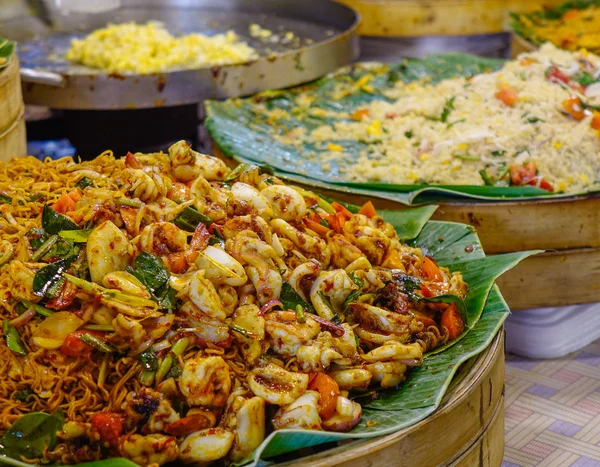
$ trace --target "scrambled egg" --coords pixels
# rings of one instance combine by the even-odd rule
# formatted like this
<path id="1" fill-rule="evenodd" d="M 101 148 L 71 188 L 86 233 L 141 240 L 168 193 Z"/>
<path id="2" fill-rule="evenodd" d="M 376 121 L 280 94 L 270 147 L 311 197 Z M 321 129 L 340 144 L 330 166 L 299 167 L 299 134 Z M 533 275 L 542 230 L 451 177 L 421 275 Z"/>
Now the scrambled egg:
<path id="1" fill-rule="evenodd" d="M 82 40 L 74 39 L 66 55 L 67 60 L 88 66 L 102 69 L 111 73 L 132 73 L 145 74 L 170 71 L 174 69 L 186 69 L 228 64 L 242 63 L 259 57 L 257 52 L 232 31 L 210 37 L 199 33 L 191 34 L 175 38 L 159 22 L 150 22 L 145 25 L 131 23 L 110 24 L 105 28 L 96 30 Z"/>

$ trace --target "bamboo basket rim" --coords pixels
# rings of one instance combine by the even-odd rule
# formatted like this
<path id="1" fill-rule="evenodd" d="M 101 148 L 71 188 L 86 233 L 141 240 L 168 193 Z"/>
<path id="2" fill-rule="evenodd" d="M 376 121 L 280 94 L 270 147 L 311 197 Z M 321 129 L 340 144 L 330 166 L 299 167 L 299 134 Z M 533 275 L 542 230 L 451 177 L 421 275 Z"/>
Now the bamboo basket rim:
<path id="1" fill-rule="evenodd" d="M 492 368 L 500 354 L 503 354 L 504 331 L 502 327 L 490 344 L 484 351 L 474 358 L 475 360 L 465 376 L 455 385 L 450 387 L 436 411 L 429 416 L 417 423 L 400 431 L 372 439 L 362 440 L 357 440 L 350 444 L 345 444 L 324 452 L 328 456 L 323 459 L 311 460 L 311 467 L 329 467 L 339 463 L 351 461 L 354 457 L 354 451 L 368 446 L 369 452 L 379 451 L 387 448 L 430 423 L 435 423 L 436 419 L 443 415 L 444 410 L 450 410 L 460 405 L 469 395 L 474 383 L 482 379 L 485 374 Z M 298 460 L 279 464 L 283 467 L 302 465 L 310 460 L 306 456 Z M 472 441 L 475 442 L 483 432 L 483 427 Z M 486 426 L 490 424 L 494 417 L 493 415 Z M 468 378 L 471 374 L 474 378 Z"/>
<path id="2" fill-rule="evenodd" d="M 14 75 L 16 74 L 18 79 L 20 79 L 18 71 L 19 69 L 18 61 L 16 53 L 12 56 L 9 64 L 4 70 L 0 71 L 0 86 L 3 86 L 7 82 L 12 79 L 14 79 Z"/>

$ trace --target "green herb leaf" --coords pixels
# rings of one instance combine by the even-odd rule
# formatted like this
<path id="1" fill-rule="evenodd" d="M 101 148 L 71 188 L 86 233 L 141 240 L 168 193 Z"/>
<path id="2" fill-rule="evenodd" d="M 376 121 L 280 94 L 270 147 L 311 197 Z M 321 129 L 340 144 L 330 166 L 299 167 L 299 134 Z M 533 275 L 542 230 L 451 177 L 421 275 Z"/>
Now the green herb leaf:
<path id="1" fill-rule="evenodd" d="M 134 259 L 132 266 L 128 267 L 127 270 L 142 282 L 150 292 L 154 301 L 158 302 L 159 308 L 166 309 L 173 309 L 176 305 L 176 291 L 170 287 L 168 282 L 170 275 L 160 258 L 147 252 L 143 251 Z"/>
<path id="2" fill-rule="evenodd" d="M 283 310 L 296 310 L 297 305 L 301 305 L 302 309 L 311 313 L 316 314 L 316 312 L 312 304 L 305 302 L 302 298 L 293 288 L 288 282 L 283 282 L 281 291 L 280 298 L 279 298 L 283 305 Z"/>
<path id="3" fill-rule="evenodd" d="M 48 239 L 50 237 L 43 229 L 37 228 L 31 228 L 26 234 L 26 236 L 32 249 L 35 250 L 39 249 Z"/>
<path id="4" fill-rule="evenodd" d="M 37 458 L 42 456 L 46 447 L 51 450 L 56 446 L 56 433 L 61 430 L 64 422 L 63 415 L 59 413 L 52 415 L 39 412 L 36 412 L 24 415 L 15 422 L 0 439 L 1 453 L 8 456 L 18 459 L 22 456 L 30 459 Z"/>
<path id="5" fill-rule="evenodd" d="M 194 232 L 197 226 L 201 223 L 205 224 L 208 228 L 214 221 L 209 217 L 199 212 L 194 208 L 190 206 L 187 206 L 178 214 L 172 222 L 180 228 L 189 232 Z"/>
<path id="6" fill-rule="evenodd" d="M 88 333 L 84 333 L 80 335 L 80 340 L 85 343 L 104 353 L 111 353 L 115 352 L 115 349 L 105 341 L 99 338 L 94 335 Z"/>
<path id="7" fill-rule="evenodd" d="M 10 325 L 8 319 L 3 319 L 3 331 L 6 343 L 10 350 L 20 355 L 26 355 L 26 351 L 23 345 L 18 331 L 15 327 Z"/>
<path id="8" fill-rule="evenodd" d="M 411 139 L 414 135 L 415 134 L 411 131 L 406 131 L 404 134 L 404 135 L 407 139 Z"/>
<path id="9" fill-rule="evenodd" d="M 76 243 L 86 243 L 93 229 L 87 229 L 83 230 L 61 230 L 58 235 L 63 238 L 71 240 Z"/>
<path id="10" fill-rule="evenodd" d="M 16 43 L 7 39 L 0 38 L 0 72 L 9 65 L 15 52 L 16 47 Z"/>
<path id="11" fill-rule="evenodd" d="M 74 185 L 82 190 L 88 187 L 93 185 L 93 181 L 89 178 L 85 176 L 84 176 Z"/>
<path id="12" fill-rule="evenodd" d="M 0 193 L 0 204 L 11 204 L 12 202 L 12 198 L 9 196 L 3 193 Z"/>
<path id="13" fill-rule="evenodd" d="M 535 123 L 539 122 L 543 122 L 545 121 L 537 117 L 531 117 L 527 119 L 527 122 L 532 124 Z"/>
<path id="14" fill-rule="evenodd" d="M 24 389 L 13 393 L 12 398 L 21 402 L 26 402 L 27 398 L 32 394 L 33 394 L 33 390 L 28 387 Z"/>
<path id="15" fill-rule="evenodd" d="M 481 158 L 478 156 L 471 156 L 467 154 L 453 154 L 453 158 L 454 157 L 461 160 L 468 161 L 481 161 Z"/>
<path id="16" fill-rule="evenodd" d="M 506 151 L 504 150 L 496 150 L 491 152 L 491 155 L 495 157 L 500 157 L 505 155 L 506 153 Z"/>
<path id="17" fill-rule="evenodd" d="M 362 293 L 364 288 L 364 281 L 356 277 L 355 273 L 351 272 L 349 275 L 350 279 L 358 286 L 358 289 L 349 294 L 344 303 L 344 313 L 347 314 L 349 304 L 355 302 Z"/>
<path id="18" fill-rule="evenodd" d="M 139 355 L 139 359 L 145 371 L 156 371 L 158 368 L 158 361 L 152 349 L 150 348 L 145 351 Z"/>
<path id="19" fill-rule="evenodd" d="M 63 274 L 71 265 L 77 257 L 75 256 L 71 256 L 58 261 L 57 261 L 42 268 L 36 272 L 33 282 L 33 293 L 38 296 L 43 297 L 50 295 L 55 288 L 60 284 L 63 279 Z"/>
<path id="20" fill-rule="evenodd" d="M 44 205 L 42 215 L 42 226 L 45 232 L 51 235 L 55 235 L 64 230 L 80 230 L 80 227 L 67 217 L 55 211 L 47 205 Z"/>

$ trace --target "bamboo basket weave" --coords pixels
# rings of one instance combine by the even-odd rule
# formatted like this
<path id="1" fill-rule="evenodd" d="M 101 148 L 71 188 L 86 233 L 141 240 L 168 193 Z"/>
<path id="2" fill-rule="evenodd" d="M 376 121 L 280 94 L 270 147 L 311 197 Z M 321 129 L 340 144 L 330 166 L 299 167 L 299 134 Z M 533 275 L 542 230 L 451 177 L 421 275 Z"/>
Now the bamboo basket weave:
<path id="1" fill-rule="evenodd" d="M 21 90 L 18 61 L 15 55 L 7 68 L 0 72 L 0 161 L 6 161 L 14 157 L 26 156 L 26 140 L 24 114 L 24 105 Z"/>

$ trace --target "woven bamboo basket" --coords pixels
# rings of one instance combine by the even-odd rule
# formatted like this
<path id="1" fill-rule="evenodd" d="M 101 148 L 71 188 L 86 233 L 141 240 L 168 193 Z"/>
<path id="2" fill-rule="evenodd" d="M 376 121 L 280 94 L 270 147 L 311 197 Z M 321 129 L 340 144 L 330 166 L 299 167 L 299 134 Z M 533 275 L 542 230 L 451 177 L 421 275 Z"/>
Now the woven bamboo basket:
<path id="1" fill-rule="evenodd" d="M 395 433 L 380 438 L 352 442 L 311 454 L 300 459 L 278 463 L 278 467 L 362 467 L 402 465 L 412 466 L 500 466 L 504 451 L 504 335 L 501 331 L 484 352 L 466 363 L 457 374 L 441 405 L 434 414 L 413 426 Z"/>
<path id="2" fill-rule="evenodd" d="M 0 161 L 5 161 L 12 158 L 26 155 L 26 143 L 24 113 L 24 104 L 22 99 L 18 60 L 15 55 L 7 68 L 0 72 Z"/>
<path id="3" fill-rule="evenodd" d="M 337 0 L 359 11 L 362 20 L 358 33 L 365 36 L 393 36 L 397 37 L 439 35 L 467 35 L 500 33 L 505 30 L 507 11 L 526 12 L 559 5 L 565 0 L 433 0 L 428 1 L 412 0 Z"/>

